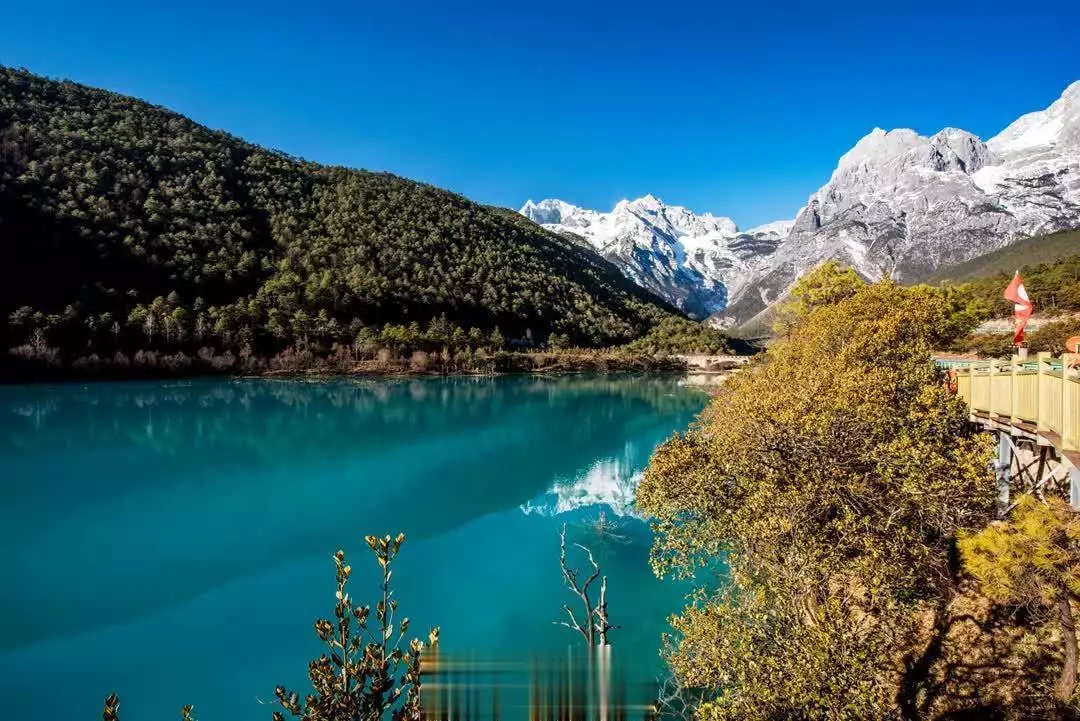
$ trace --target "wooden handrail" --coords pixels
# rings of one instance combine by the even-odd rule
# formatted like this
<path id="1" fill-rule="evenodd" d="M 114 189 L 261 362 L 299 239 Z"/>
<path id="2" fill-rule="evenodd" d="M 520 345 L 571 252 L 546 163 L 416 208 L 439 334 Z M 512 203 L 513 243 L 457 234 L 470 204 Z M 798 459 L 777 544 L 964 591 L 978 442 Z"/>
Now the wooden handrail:
<path id="1" fill-rule="evenodd" d="M 1077 372 L 1080 361 L 1080 354 L 1065 354 L 1056 360 L 1048 353 L 1038 353 L 1034 359 L 1015 356 L 1009 361 L 962 361 L 947 358 L 935 359 L 939 364 L 957 374 L 957 392 L 968 404 L 970 413 L 1014 424 L 1023 423 L 1034 425 L 1039 432 L 1056 434 L 1060 439 L 1060 449 L 1064 451 L 1080 451 L 1080 379 Z"/>

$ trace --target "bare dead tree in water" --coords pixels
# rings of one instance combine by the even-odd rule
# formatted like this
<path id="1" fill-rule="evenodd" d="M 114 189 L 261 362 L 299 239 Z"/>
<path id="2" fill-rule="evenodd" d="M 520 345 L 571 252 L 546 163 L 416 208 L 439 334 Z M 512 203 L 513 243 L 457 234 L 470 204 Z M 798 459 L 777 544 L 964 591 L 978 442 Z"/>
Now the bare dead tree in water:
<path id="1" fill-rule="evenodd" d="M 607 576 L 601 576 L 600 567 L 596 562 L 590 549 L 581 544 L 573 544 L 584 552 L 593 570 L 583 583 L 579 581 L 578 571 L 567 566 L 566 535 L 565 523 L 560 533 L 560 564 L 566 585 L 580 599 L 584 613 L 582 619 L 584 626 L 578 620 L 575 614 L 567 603 L 562 607 L 569 617 L 569 621 L 556 621 L 555 624 L 564 626 L 580 633 L 590 647 L 597 645 L 608 646 L 608 632 L 619 627 L 610 624 L 608 612 L 607 595 Z M 595 605 L 590 594 L 590 587 L 599 577 L 600 587 L 598 599 Z"/>

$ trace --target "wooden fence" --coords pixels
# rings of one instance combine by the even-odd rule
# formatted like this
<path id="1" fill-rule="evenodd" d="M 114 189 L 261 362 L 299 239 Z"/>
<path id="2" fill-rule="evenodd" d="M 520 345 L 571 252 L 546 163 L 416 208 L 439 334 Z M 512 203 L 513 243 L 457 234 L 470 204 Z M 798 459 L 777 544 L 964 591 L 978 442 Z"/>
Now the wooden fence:
<path id="1" fill-rule="evenodd" d="M 1060 451 L 1080 451 L 1080 377 L 1077 372 L 1080 354 L 1066 354 L 1056 360 L 1048 353 L 1039 353 L 1034 359 L 1015 356 L 1011 361 L 976 361 L 965 364 L 943 363 L 956 373 L 957 393 L 968 402 L 972 415 L 994 418 L 1018 426 L 1030 425 L 1036 433 L 1047 437 Z"/>

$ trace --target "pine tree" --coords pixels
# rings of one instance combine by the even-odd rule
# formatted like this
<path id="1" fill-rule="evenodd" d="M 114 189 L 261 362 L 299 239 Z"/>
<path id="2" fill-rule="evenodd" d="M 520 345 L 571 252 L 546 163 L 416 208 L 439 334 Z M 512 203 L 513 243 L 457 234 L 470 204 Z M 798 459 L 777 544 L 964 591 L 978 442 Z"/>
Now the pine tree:
<path id="1" fill-rule="evenodd" d="M 1025 495 L 1017 504 L 1007 521 L 996 522 L 977 533 L 965 535 L 958 543 L 966 569 L 978 580 L 984 593 L 999 603 L 1024 607 L 1056 618 L 1061 641 L 1064 663 L 1054 690 L 1057 701 L 1068 702 L 1076 691 L 1078 667 L 1078 645 L 1072 603 L 1080 597 L 1080 517 L 1062 500 L 1053 497 L 1044 502 Z"/>

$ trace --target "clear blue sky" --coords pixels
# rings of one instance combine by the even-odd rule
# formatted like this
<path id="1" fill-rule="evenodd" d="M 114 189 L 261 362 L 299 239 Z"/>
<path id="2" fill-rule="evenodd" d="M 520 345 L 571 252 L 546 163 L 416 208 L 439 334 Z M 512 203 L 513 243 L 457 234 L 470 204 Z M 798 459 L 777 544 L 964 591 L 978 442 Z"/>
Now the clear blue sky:
<path id="1" fill-rule="evenodd" d="M 28 1 L 7 3 L 0 22 L 0 62 L 121 92 L 171 107 L 209 126 L 316 161 L 392 172 L 448 188 L 482 202 L 517 207 L 527 198 L 558 197 L 583 206 L 609 209 L 618 199 L 652 193 L 669 202 L 733 217 L 742 228 L 793 214 L 830 175 L 838 157 L 873 127 L 911 127 L 925 134 L 956 125 L 988 138 L 1024 112 L 1044 108 L 1080 75 L 1080 3 L 1075 0 L 1011 0 L 1007 2 L 805 3 L 547 0 L 543 2 L 446 0 L 321 2 L 264 0 L 73 2 Z"/>

